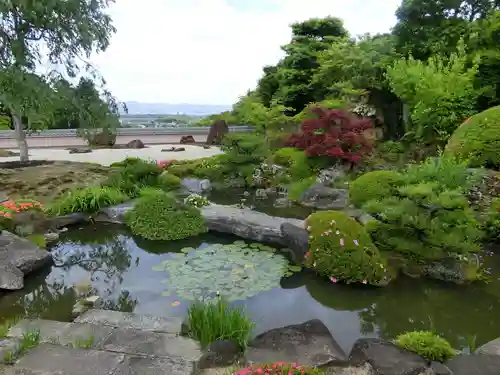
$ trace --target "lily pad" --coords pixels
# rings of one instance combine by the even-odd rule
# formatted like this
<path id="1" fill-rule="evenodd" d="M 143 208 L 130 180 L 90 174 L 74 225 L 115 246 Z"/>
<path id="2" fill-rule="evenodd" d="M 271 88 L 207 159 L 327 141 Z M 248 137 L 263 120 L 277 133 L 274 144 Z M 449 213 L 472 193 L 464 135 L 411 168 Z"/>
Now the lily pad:
<path id="1" fill-rule="evenodd" d="M 243 241 L 237 241 L 229 245 L 215 244 L 199 249 L 187 248 L 182 250 L 183 257 L 173 257 L 152 268 L 157 271 L 161 270 L 168 272 L 169 278 L 165 283 L 170 288 L 164 295 L 175 293 L 178 297 L 191 301 L 203 299 L 208 300 L 215 299 L 218 293 L 229 301 L 244 300 L 263 292 L 279 286 L 282 277 L 300 271 L 300 267 L 291 266 L 283 255 L 275 253 L 271 247 L 259 244 L 247 244 Z"/>

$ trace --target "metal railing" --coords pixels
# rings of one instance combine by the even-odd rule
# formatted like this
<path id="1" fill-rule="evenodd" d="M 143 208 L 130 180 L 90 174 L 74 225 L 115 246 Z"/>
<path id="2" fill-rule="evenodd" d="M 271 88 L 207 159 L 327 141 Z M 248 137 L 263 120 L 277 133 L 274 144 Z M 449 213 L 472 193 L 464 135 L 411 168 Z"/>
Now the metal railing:
<path id="1" fill-rule="evenodd" d="M 199 134 L 208 134 L 210 127 L 205 127 L 198 126 L 194 127 L 182 127 L 148 128 L 117 128 L 117 136 L 123 135 L 124 136 L 159 135 L 180 134 L 184 135 Z M 47 129 L 49 130 L 44 130 L 27 134 L 27 137 L 48 137 L 46 138 L 55 137 L 78 137 L 77 130 L 75 129 Z M 248 125 L 238 125 L 234 126 L 229 126 L 229 132 L 249 132 L 253 131 L 253 127 Z M 2 130 L 0 133 L 0 138 L 15 138 L 14 131 L 12 130 Z"/>

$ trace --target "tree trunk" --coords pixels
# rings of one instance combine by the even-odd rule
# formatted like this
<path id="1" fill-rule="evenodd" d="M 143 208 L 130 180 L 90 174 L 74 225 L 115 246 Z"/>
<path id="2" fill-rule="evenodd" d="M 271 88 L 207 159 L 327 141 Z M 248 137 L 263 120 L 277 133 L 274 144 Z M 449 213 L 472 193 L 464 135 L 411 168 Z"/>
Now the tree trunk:
<path id="1" fill-rule="evenodd" d="M 405 133 L 409 131 L 409 125 L 410 127 L 409 121 L 410 123 L 410 107 L 408 104 L 404 103 L 403 104 L 403 122 Z"/>
<path id="2" fill-rule="evenodd" d="M 25 131 L 24 132 L 24 127 L 22 122 L 22 118 L 16 114 L 12 114 L 13 121 L 14 123 L 15 137 L 17 141 L 20 153 L 20 162 L 29 162 L 28 148 Z"/>

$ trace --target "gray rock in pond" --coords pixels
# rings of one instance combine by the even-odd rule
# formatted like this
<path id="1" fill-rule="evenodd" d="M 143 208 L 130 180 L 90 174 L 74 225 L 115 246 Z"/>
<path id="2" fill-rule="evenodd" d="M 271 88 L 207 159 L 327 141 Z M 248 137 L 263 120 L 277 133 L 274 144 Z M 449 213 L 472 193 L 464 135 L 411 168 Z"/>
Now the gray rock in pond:
<path id="1" fill-rule="evenodd" d="M 9 263 L 0 263 L 0 289 L 11 290 L 18 290 L 24 288 L 24 274 L 16 267 Z"/>
<path id="2" fill-rule="evenodd" d="M 460 355 L 451 359 L 444 364 L 452 371 L 453 375 L 496 375 L 500 374 L 500 356 L 496 355 L 489 355 L 476 354 L 472 355 Z"/>
<path id="3" fill-rule="evenodd" d="M 500 356 L 500 337 L 498 338 L 488 342 L 480 347 L 475 351 L 475 355 L 476 354 L 497 355 Z"/>
<path id="4" fill-rule="evenodd" d="M 60 237 L 58 233 L 54 232 L 48 232 L 44 234 L 45 241 L 48 243 L 57 241 L 59 238 Z"/>
<path id="5" fill-rule="evenodd" d="M 423 270 L 423 274 L 427 277 L 432 279 L 460 284 L 463 284 L 469 282 L 466 271 L 461 263 L 455 259 L 445 259 L 438 262 L 434 262 L 425 266 Z"/>
<path id="6" fill-rule="evenodd" d="M 336 189 L 327 187 L 321 184 L 315 184 L 310 188 L 303 192 L 300 199 L 300 204 L 306 207 L 310 207 L 322 210 L 341 210 L 347 207 L 348 203 L 348 190 L 344 189 Z"/>
<path id="7" fill-rule="evenodd" d="M 205 350 L 198 362 L 198 368 L 202 369 L 228 366 L 236 363 L 242 358 L 242 353 L 240 349 L 233 341 L 227 340 L 217 340 L 210 344 Z"/>
<path id="8" fill-rule="evenodd" d="M 246 355 L 247 360 L 252 363 L 296 362 L 302 365 L 315 367 L 333 363 L 346 364 L 347 358 L 343 351 L 333 338 L 327 327 L 319 319 L 314 319 L 301 324 L 288 326 L 271 330 L 261 334 L 251 341 L 247 350 Z"/>
<path id="9" fill-rule="evenodd" d="M 205 179 L 201 180 L 193 178 L 184 178 L 181 182 L 182 186 L 188 191 L 192 193 L 202 193 L 211 189 L 211 184 L 209 180 Z"/>
<path id="10" fill-rule="evenodd" d="M 292 250 L 291 255 L 295 264 L 300 264 L 304 261 L 305 255 L 308 250 L 309 246 L 309 236 L 307 231 L 303 227 L 299 227 L 290 223 L 286 222 L 281 225 L 281 232 L 286 246 Z"/>
<path id="11" fill-rule="evenodd" d="M 415 354 L 404 350 L 389 342 L 380 339 L 370 338 L 364 338 L 356 341 L 349 356 L 349 361 L 354 365 L 360 365 L 364 363 L 370 363 L 376 374 L 393 375 L 417 375 L 426 372 L 428 368 L 427 361 Z"/>
<path id="12" fill-rule="evenodd" d="M 20 273 L 13 269 L 19 270 L 24 275 L 30 273 L 52 263 L 53 259 L 50 253 L 41 249 L 31 242 L 14 234 L 10 233 L 6 231 L 2 231 L 0 235 L 0 264 L 5 266 L 0 271 L 0 276 L 3 285 L 9 286 L 9 289 L 15 288 L 19 289 L 23 286 L 19 281 Z"/>
<path id="13" fill-rule="evenodd" d="M 430 364 L 431 375 L 453 375 L 453 373 L 447 366 L 442 363 L 434 361 Z"/>
<path id="14" fill-rule="evenodd" d="M 76 154 L 91 153 L 92 151 L 92 149 L 88 148 L 70 148 L 69 151 L 70 154 Z"/>
<path id="15" fill-rule="evenodd" d="M 117 224 L 125 224 L 125 214 L 133 208 L 137 200 L 132 200 L 118 205 L 107 207 L 101 210 L 98 214 L 94 219 L 97 222 L 103 222 Z"/>
<path id="16" fill-rule="evenodd" d="M 304 221 L 302 220 L 270 216 L 266 214 L 245 208 L 212 204 L 211 205 L 200 208 L 201 213 L 205 220 L 208 229 L 219 232 L 233 234 L 248 240 L 267 243 L 277 244 L 287 246 L 281 232 L 281 225 L 286 222 L 293 224 L 299 227 L 304 227 Z"/>

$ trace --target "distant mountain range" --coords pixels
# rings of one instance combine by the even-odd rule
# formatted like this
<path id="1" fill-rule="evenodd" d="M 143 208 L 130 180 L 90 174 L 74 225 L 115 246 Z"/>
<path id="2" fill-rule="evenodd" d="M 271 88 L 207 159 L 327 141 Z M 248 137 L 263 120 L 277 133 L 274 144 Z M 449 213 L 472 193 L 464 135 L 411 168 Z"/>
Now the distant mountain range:
<path id="1" fill-rule="evenodd" d="M 223 112 L 231 109 L 231 105 L 217 105 L 195 104 L 189 104 L 151 103 L 144 103 L 133 101 L 125 102 L 128 109 L 128 113 L 132 115 L 137 114 L 152 114 L 157 115 L 162 114 L 183 114 L 197 116 L 205 116 Z"/>

